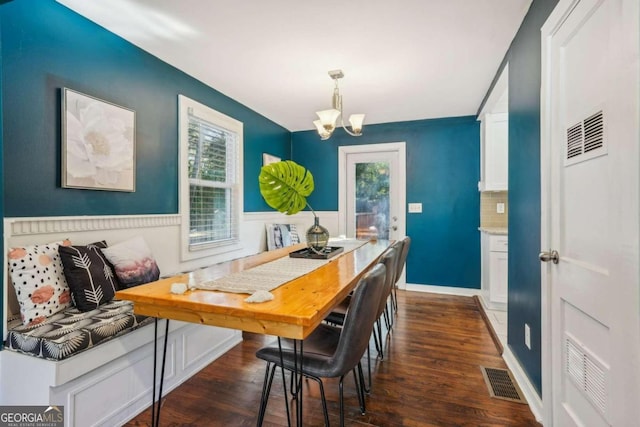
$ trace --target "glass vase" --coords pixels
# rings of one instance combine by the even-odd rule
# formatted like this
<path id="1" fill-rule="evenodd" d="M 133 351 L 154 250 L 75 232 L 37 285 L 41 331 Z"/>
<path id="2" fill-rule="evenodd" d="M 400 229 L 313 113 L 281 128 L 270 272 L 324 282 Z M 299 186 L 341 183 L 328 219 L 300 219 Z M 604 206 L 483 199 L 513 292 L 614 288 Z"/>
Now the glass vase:
<path id="1" fill-rule="evenodd" d="M 319 219 L 316 215 L 314 218 L 314 224 L 307 230 L 306 235 L 307 245 L 313 252 L 318 253 L 322 253 L 326 247 L 329 239 L 329 233 L 327 229 L 319 224 Z"/>

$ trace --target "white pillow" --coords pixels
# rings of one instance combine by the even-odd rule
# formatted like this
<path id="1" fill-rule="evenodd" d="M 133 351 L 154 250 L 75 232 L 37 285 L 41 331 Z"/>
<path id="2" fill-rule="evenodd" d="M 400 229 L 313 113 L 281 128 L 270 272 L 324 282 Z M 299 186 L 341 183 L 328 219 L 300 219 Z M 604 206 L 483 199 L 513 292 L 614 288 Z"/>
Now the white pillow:
<path id="1" fill-rule="evenodd" d="M 20 307 L 20 313 L 24 325 L 34 325 L 40 323 L 50 316 L 71 306 L 71 294 L 63 272 L 63 266 L 58 251 L 59 245 L 68 246 L 72 245 L 69 239 L 42 245 L 11 248 L 8 255 L 9 271 L 10 275 Z"/>

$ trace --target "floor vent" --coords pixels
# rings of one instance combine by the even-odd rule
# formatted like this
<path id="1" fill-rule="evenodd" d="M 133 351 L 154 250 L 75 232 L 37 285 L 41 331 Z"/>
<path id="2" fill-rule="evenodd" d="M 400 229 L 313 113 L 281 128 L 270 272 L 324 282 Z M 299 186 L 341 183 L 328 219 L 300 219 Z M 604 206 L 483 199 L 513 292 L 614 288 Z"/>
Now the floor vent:
<path id="1" fill-rule="evenodd" d="M 510 373 L 507 369 L 489 368 L 480 366 L 481 370 L 489 391 L 490 396 L 495 398 L 526 404 L 526 401 L 522 393 Z"/>

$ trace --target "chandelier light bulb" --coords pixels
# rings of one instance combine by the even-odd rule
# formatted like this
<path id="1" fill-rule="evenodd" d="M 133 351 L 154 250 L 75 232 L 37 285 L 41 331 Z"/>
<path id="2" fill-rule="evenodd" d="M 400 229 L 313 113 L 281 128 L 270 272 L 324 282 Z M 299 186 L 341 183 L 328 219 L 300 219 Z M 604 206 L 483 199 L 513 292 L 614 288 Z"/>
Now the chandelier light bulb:
<path id="1" fill-rule="evenodd" d="M 365 114 L 353 114 L 348 118 L 351 125 L 351 131 L 344 124 L 344 116 L 342 113 L 342 97 L 339 92 L 338 82 L 344 75 L 342 70 L 331 70 L 328 75 L 335 81 L 335 86 L 332 97 L 332 106 L 333 108 L 316 112 L 319 119 L 313 122 L 322 141 L 330 138 L 337 125 L 338 118 L 340 118 L 342 128 L 351 136 L 361 136 Z"/>

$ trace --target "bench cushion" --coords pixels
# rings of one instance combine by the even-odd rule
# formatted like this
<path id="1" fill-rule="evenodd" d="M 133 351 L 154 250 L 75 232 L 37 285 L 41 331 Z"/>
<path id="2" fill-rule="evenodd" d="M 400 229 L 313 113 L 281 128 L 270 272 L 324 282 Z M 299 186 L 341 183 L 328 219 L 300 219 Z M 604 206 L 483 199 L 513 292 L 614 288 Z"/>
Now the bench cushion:
<path id="1" fill-rule="evenodd" d="M 42 323 L 34 326 L 24 326 L 19 318 L 9 322 L 7 339 L 5 348 L 51 360 L 62 360 L 88 349 L 108 340 L 128 332 L 153 321 L 151 318 L 134 314 L 132 303 L 128 301 L 112 301 L 91 311 L 83 312 L 73 307 L 49 317 Z"/>

